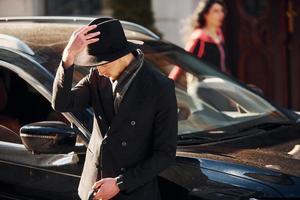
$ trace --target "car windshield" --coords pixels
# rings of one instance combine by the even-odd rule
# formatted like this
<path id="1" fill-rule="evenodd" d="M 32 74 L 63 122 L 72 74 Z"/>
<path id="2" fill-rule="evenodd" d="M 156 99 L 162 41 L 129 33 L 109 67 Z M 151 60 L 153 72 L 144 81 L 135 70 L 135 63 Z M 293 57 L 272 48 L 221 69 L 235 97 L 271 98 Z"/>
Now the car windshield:
<path id="1" fill-rule="evenodd" d="M 250 124 L 254 120 L 267 119 L 270 121 L 288 121 L 286 117 L 267 101 L 258 95 L 247 89 L 230 77 L 207 65 L 195 57 L 178 47 L 166 42 L 158 41 L 145 41 L 143 48 L 145 55 L 145 64 L 158 70 L 165 75 L 173 78 L 176 84 L 176 93 L 178 105 L 178 120 L 179 134 L 184 134 L 207 131 L 211 133 L 224 133 L 224 128 L 229 127 L 234 128 L 236 124 L 246 123 Z M 89 68 L 84 68 L 76 66 L 73 78 L 73 85 L 89 73 Z M 56 60 L 52 56 L 52 60 L 44 62 L 43 65 L 51 72 L 55 74 L 60 57 Z M 172 77 L 172 73 L 180 68 L 181 73 L 176 77 Z"/>
<path id="2" fill-rule="evenodd" d="M 287 121 L 287 118 L 283 115 L 273 106 L 267 101 L 243 86 L 228 76 L 209 66 L 190 54 L 181 49 L 169 44 L 155 41 L 151 41 L 146 44 L 145 51 L 147 62 L 151 65 L 158 68 L 162 72 L 174 80 L 176 84 L 176 91 L 178 106 L 179 134 L 207 131 L 216 132 L 225 127 L 232 127 L 237 124 L 247 124 L 247 122 L 259 121 L 260 119 L 265 122 L 266 118 L 270 122 Z"/>

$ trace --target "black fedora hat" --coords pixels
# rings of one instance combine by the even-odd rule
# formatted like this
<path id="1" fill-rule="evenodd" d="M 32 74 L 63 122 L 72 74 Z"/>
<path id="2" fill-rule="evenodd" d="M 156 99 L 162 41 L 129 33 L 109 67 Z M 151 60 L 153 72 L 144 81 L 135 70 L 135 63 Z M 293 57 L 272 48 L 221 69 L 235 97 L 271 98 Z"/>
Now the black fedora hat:
<path id="1" fill-rule="evenodd" d="M 132 40 L 127 40 L 123 29 L 119 20 L 112 18 L 105 17 L 103 18 L 98 18 L 90 22 L 89 25 L 97 25 L 97 27 L 88 33 L 100 31 L 100 35 L 96 36 L 100 39 L 96 42 L 88 45 L 82 52 L 77 55 L 75 59 L 74 64 L 80 66 L 93 67 L 109 63 L 122 57 L 135 50 L 140 47 L 143 43 L 142 41 Z"/>

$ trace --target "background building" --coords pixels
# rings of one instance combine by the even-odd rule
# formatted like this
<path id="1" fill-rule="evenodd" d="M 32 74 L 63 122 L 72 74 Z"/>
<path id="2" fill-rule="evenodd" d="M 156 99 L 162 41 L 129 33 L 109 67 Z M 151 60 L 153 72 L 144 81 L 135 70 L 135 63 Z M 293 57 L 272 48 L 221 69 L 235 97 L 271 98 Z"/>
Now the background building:
<path id="1" fill-rule="evenodd" d="M 225 0 L 228 8 L 228 15 L 226 21 L 225 28 L 226 38 L 229 49 L 230 58 L 233 70 L 238 78 L 245 83 L 253 83 L 262 89 L 267 97 L 284 106 L 295 109 L 300 110 L 300 80 L 299 76 L 300 72 L 300 0 L 231 0 Z"/>
<path id="2" fill-rule="evenodd" d="M 43 15 L 44 13 L 44 4 L 43 6 L 44 1 L 42 0 L 0 0 L 0 16 L 24 16 L 39 15 Z"/>

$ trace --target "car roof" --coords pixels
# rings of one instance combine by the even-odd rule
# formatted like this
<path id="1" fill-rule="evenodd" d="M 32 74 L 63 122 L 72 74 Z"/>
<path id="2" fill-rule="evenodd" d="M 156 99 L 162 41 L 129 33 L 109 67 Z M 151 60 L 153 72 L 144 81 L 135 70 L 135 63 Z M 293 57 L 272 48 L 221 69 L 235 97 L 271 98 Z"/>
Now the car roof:
<path id="1" fill-rule="evenodd" d="M 73 31 L 84 25 L 88 24 L 92 20 L 96 18 L 80 17 L 6 17 L 0 19 L 0 38 L 1 42 L 0 47 L 4 47 L 22 52 L 31 55 L 30 48 L 33 52 L 37 52 L 41 47 L 46 46 L 55 48 L 59 49 L 63 49 L 67 42 Z M 159 36 L 144 27 L 137 24 L 125 21 L 120 21 L 124 29 L 126 37 L 129 39 L 138 40 L 158 40 Z"/>

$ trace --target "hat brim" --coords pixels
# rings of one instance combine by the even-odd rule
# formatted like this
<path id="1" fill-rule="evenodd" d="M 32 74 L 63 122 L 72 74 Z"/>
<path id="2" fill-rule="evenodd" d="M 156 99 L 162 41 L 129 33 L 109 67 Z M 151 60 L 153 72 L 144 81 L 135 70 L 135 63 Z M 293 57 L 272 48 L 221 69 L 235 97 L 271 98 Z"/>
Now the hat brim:
<path id="1" fill-rule="evenodd" d="M 110 54 L 104 54 L 95 56 L 88 54 L 88 53 L 87 49 L 84 50 L 76 56 L 74 63 L 75 65 L 85 67 L 93 67 L 103 65 L 114 61 L 132 52 L 142 46 L 144 42 L 143 41 L 135 40 L 127 40 L 127 44 L 121 51 L 112 53 Z"/>

